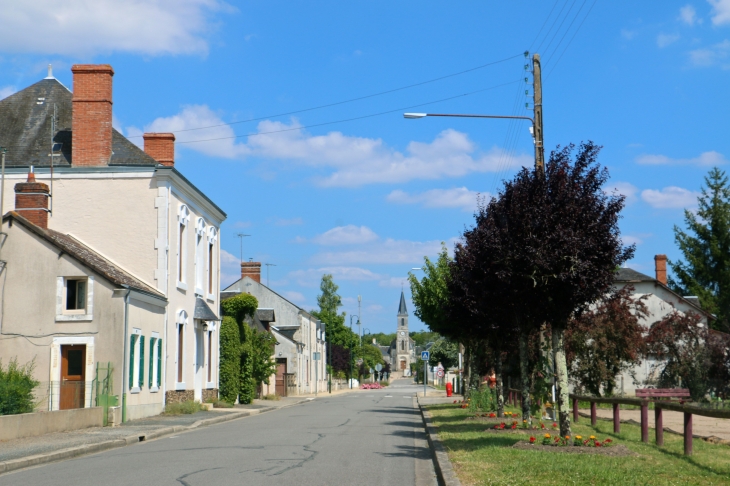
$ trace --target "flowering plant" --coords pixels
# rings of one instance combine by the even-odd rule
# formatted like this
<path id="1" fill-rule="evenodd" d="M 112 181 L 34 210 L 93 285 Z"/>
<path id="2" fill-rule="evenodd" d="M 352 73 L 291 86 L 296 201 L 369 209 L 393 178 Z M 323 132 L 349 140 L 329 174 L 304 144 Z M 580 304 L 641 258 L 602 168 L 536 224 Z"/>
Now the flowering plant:
<path id="1" fill-rule="evenodd" d="M 582 436 L 578 435 L 577 434 L 574 438 L 574 444 L 575 446 L 579 446 L 583 445 L 583 441 Z"/>
<path id="2" fill-rule="evenodd" d="M 370 383 L 362 384 L 360 388 L 363 389 L 379 389 L 386 388 L 377 383 Z"/>
<path id="3" fill-rule="evenodd" d="M 496 416 L 496 414 L 492 412 L 492 413 L 489 414 L 490 419 L 491 418 L 495 418 Z"/>
<path id="4" fill-rule="evenodd" d="M 558 424 L 555 422 L 553 422 L 552 426 L 553 430 L 557 430 L 558 428 Z"/>
<path id="5" fill-rule="evenodd" d="M 546 433 L 543 437 L 542 445 L 549 445 L 551 442 L 551 435 L 548 433 Z"/>
<path id="6" fill-rule="evenodd" d="M 536 441 L 536 438 L 534 436 L 530 436 L 529 440 L 530 444 L 533 444 L 534 445 Z"/>

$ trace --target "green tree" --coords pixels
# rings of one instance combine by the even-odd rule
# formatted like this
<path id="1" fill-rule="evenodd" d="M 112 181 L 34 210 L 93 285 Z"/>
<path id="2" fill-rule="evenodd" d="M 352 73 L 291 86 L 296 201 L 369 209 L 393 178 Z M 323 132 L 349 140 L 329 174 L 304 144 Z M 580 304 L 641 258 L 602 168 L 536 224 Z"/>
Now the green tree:
<path id="1" fill-rule="evenodd" d="M 458 365 L 458 348 L 456 344 L 444 338 L 439 338 L 430 349 L 429 364 L 431 366 L 435 366 L 441 363 L 444 368 L 448 369 Z"/>
<path id="2" fill-rule="evenodd" d="M 704 310 L 718 317 L 712 324 L 713 328 L 727 332 L 730 328 L 730 186 L 725 172 L 714 167 L 705 178 L 705 185 L 698 200 L 698 209 L 696 213 L 685 209 L 685 221 L 687 232 L 674 226 L 675 240 L 685 260 L 669 263 L 676 278 L 669 278 L 669 286 L 682 295 L 694 295 L 699 297 L 700 303 Z"/>
<path id="3" fill-rule="evenodd" d="M 33 412 L 34 408 L 34 404 L 33 389 L 40 383 L 33 378 L 33 371 L 35 367 L 35 359 L 23 365 L 18 365 L 17 358 L 13 358 L 9 362 L 7 367 L 3 367 L 1 359 L 0 362 L 0 415 L 20 414 Z"/>
<path id="4" fill-rule="evenodd" d="M 271 370 L 270 362 L 272 350 L 270 340 L 256 339 L 255 332 L 246 322 L 246 318 L 252 316 L 258 306 L 258 300 L 253 296 L 246 293 L 221 301 L 221 309 L 224 317 L 221 326 L 221 369 L 222 389 L 221 396 L 225 401 L 234 402 L 237 397 L 240 403 L 249 403 L 253 400 L 257 386 L 263 380 L 259 380 L 260 375 L 266 372 L 268 365 Z M 238 341 L 236 346 L 236 337 Z"/>
<path id="5" fill-rule="evenodd" d="M 442 337 L 436 332 L 420 331 L 411 331 L 409 334 L 412 339 L 413 339 L 416 346 L 423 346 L 431 342 L 435 342 Z"/>
<path id="6" fill-rule="evenodd" d="M 238 396 L 240 379 L 240 340 L 239 327 L 234 317 L 230 316 L 224 316 L 221 323 L 220 332 L 220 353 L 219 376 L 219 383 L 220 399 L 231 404 L 235 402 Z"/>
<path id="7" fill-rule="evenodd" d="M 339 309 L 342 305 L 341 298 L 338 292 L 338 285 L 335 283 L 331 274 L 325 274 L 322 278 L 320 286 L 321 294 L 317 296 L 317 302 L 320 310 L 310 310 L 310 314 L 317 318 L 325 324 L 326 339 L 330 342 L 348 348 L 354 346 L 359 340 L 356 334 L 349 329 L 345 324 L 346 312 L 338 313 Z"/>
<path id="8" fill-rule="evenodd" d="M 434 263 L 428 257 L 424 257 L 424 263 L 422 267 L 425 276 L 419 281 L 414 274 L 409 272 L 408 280 L 411 288 L 412 298 L 415 308 L 413 313 L 433 331 L 445 335 L 449 332 L 453 332 L 453 328 L 450 324 L 446 310 L 449 299 L 448 283 L 450 278 L 449 264 L 452 260 L 449 256 L 445 243 L 442 242 L 442 249 Z"/>

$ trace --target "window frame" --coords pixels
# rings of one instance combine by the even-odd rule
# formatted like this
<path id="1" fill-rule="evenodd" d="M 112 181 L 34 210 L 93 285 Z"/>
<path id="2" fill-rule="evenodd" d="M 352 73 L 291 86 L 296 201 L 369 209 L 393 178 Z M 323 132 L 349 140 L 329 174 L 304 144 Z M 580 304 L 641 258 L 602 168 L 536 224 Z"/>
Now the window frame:
<path id="1" fill-rule="evenodd" d="M 60 276 L 56 278 L 57 282 L 56 303 L 56 314 L 55 321 L 67 322 L 72 321 L 88 321 L 93 320 L 94 282 L 94 276 L 90 275 L 70 275 L 66 276 Z M 70 310 L 66 309 L 67 295 L 67 282 L 71 280 L 86 280 L 86 307 L 80 312 L 77 310 Z"/>
<path id="2" fill-rule="evenodd" d="M 187 231 L 190 221 L 190 211 L 185 204 L 181 204 L 178 212 L 177 245 L 177 264 L 176 285 L 178 289 L 187 290 L 187 283 L 186 279 L 187 267 Z"/>
<path id="3" fill-rule="evenodd" d="M 203 217 L 198 217 L 196 221 L 195 232 L 195 293 L 201 297 L 204 295 L 205 279 L 206 274 L 205 267 L 206 266 L 205 257 L 206 250 L 205 247 L 206 223 Z"/>
<path id="4" fill-rule="evenodd" d="M 149 376 L 149 391 L 154 393 L 159 391 L 161 382 L 161 363 L 159 358 L 161 350 L 162 341 L 158 332 L 152 332 L 150 337 L 149 356 L 148 358 L 149 362 L 149 368 L 148 372 Z"/>
<path id="5" fill-rule="evenodd" d="M 188 322 L 188 313 L 184 310 L 180 310 L 177 315 L 176 325 L 175 360 L 176 367 L 175 372 L 175 390 L 186 390 L 185 375 L 185 360 L 186 356 L 185 347 L 185 332 Z"/>
<path id="6" fill-rule="evenodd" d="M 141 392 L 140 379 L 144 379 L 144 368 L 143 364 L 144 354 L 144 337 L 140 328 L 133 328 L 129 337 L 130 342 L 129 357 L 130 374 L 128 378 L 129 380 L 129 392 L 132 394 L 137 394 Z"/>
<path id="7" fill-rule="evenodd" d="M 216 265 L 215 252 L 218 235 L 217 227 L 211 226 L 208 228 L 207 235 L 206 274 L 207 298 L 210 300 L 215 300 L 215 296 L 217 289 L 216 280 L 217 274 L 215 271 L 217 267 Z"/>

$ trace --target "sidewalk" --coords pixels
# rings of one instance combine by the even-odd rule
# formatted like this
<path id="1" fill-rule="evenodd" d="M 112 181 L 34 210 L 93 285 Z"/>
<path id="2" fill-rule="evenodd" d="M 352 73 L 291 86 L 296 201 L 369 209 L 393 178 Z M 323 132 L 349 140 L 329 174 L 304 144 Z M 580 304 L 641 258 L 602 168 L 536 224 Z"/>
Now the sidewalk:
<path id="1" fill-rule="evenodd" d="M 277 401 L 255 400 L 251 405 L 238 405 L 229 409 L 217 409 L 207 412 L 198 412 L 193 414 L 172 416 L 161 415 L 128 422 L 118 427 L 97 427 L 68 432 L 55 433 L 0 442 L 0 473 L 7 472 L 31 466 L 124 446 L 176 433 L 182 433 L 200 427 L 237 419 L 294 405 L 307 401 L 307 397 L 287 397 Z"/>
<path id="2" fill-rule="evenodd" d="M 706 437 L 714 436 L 726 440 L 730 440 L 730 420 L 693 415 L 693 436 Z M 663 427 L 678 433 L 683 433 L 684 423 L 684 418 L 683 413 L 665 410 L 663 412 Z M 640 410 L 620 410 L 620 420 L 633 420 L 640 423 Z M 597 417 L 609 419 L 613 418 L 613 410 L 597 408 Z M 581 409 L 581 422 L 585 420 L 590 421 L 590 409 Z M 654 418 L 654 414 L 653 410 L 649 410 L 649 428 L 655 428 Z M 584 414 L 589 418 L 583 418 Z"/>

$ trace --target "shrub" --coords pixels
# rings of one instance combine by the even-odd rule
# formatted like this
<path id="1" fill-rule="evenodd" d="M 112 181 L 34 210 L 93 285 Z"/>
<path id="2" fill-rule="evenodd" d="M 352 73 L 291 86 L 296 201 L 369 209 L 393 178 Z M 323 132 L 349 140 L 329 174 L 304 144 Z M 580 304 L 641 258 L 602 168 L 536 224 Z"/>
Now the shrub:
<path id="1" fill-rule="evenodd" d="M 497 407 L 496 392 L 495 390 L 487 387 L 480 390 L 472 390 L 469 395 L 469 408 L 473 411 L 496 411 Z"/>
<path id="2" fill-rule="evenodd" d="M 171 415 L 192 414 L 201 411 L 206 411 L 207 409 L 203 408 L 199 402 L 190 400 L 182 402 L 176 403 L 166 405 L 163 414 L 166 415 Z"/>
<path id="3" fill-rule="evenodd" d="M 40 383 L 33 379 L 32 375 L 35 364 L 35 359 L 24 365 L 18 365 L 17 358 L 13 358 L 8 364 L 7 368 L 4 368 L 0 359 L 0 415 L 6 415 L 28 413 L 33 412 L 34 407 L 32 390 Z"/>
<path id="4" fill-rule="evenodd" d="M 385 380 L 381 380 L 383 381 L 380 381 L 381 386 L 385 387 L 389 386 L 389 381 Z"/>
<path id="5" fill-rule="evenodd" d="M 268 395 L 264 395 L 263 398 L 265 400 L 269 400 L 276 401 L 280 400 L 280 396 L 275 394 L 266 394 Z"/>
<path id="6" fill-rule="evenodd" d="M 217 400 L 217 401 L 212 402 L 215 409 L 216 408 L 232 408 L 233 404 L 221 400 Z"/>
<path id="7" fill-rule="evenodd" d="M 240 376 L 240 341 L 239 326 L 233 317 L 229 316 L 224 316 L 221 324 L 220 333 L 220 354 L 219 377 L 219 387 L 220 399 L 231 404 L 235 403 L 238 396 Z"/>

